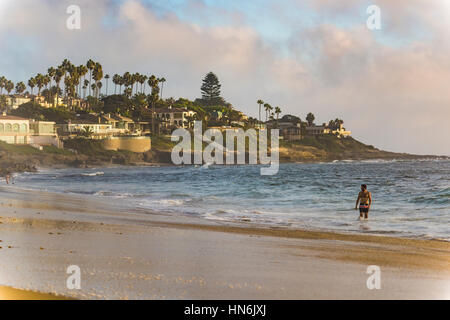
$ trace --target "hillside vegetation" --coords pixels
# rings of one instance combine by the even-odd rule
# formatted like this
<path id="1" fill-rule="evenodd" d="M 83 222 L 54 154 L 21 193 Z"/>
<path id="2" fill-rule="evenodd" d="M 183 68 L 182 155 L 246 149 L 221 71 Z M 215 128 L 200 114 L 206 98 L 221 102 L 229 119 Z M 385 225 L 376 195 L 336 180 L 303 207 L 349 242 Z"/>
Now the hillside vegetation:
<path id="1" fill-rule="evenodd" d="M 427 157 L 408 154 L 388 152 L 380 150 L 370 145 L 366 145 L 358 141 L 351 137 L 343 138 L 339 138 L 333 135 L 323 135 L 319 136 L 314 136 L 306 137 L 300 141 L 296 142 L 280 142 L 280 162 L 307 162 L 322 161 L 345 160 L 386 159 L 409 159 L 423 158 Z"/>

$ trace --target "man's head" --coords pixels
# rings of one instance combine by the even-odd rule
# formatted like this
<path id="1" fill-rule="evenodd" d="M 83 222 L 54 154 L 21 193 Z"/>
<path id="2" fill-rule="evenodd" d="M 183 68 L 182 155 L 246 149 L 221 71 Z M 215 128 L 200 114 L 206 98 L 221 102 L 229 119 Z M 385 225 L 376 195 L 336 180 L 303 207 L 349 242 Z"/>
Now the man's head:
<path id="1" fill-rule="evenodd" d="M 362 184 L 361 186 L 361 190 L 364 191 L 368 190 L 367 189 L 367 185 L 366 184 Z"/>

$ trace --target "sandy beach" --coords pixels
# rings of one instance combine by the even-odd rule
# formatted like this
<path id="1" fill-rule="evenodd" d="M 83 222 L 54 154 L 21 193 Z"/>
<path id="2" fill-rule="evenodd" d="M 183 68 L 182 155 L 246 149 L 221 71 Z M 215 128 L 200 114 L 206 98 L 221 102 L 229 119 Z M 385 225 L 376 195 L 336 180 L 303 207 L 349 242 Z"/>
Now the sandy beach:
<path id="1" fill-rule="evenodd" d="M 350 234 L 264 227 L 245 223 L 239 224 L 223 223 L 182 216 L 177 217 L 155 213 L 124 210 L 119 203 L 91 197 L 57 194 L 0 187 L 0 287 L 0 298 L 48 299 L 62 296 L 79 299 L 450 299 L 450 243 L 441 241 L 410 239 L 358 234 Z M 81 290 L 70 290 L 66 287 L 67 267 L 75 264 L 81 268 Z M 370 264 L 381 267 L 381 290 L 368 290 L 366 283 L 369 275 L 365 272 Z M 28 296 L 32 292 L 48 293 L 53 295 Z"/>

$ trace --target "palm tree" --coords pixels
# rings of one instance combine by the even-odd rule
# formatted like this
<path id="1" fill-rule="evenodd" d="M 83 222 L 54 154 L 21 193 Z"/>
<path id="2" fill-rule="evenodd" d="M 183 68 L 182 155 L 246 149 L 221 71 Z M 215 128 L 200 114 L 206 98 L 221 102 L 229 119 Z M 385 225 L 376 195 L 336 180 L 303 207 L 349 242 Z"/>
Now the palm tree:
<path id="1" fill-rule="evenodd" d="M 94 134 L 93 129 L 92 131 L 91 127 L 83 127 L 83 129 L 81 133 L 82 136 L 89 138 Z"/>
<path id="2" fill-rule="evenodd" d="M 136 89 L 135 94 L 139 93 L 138 92 L 138 84 L 140 79 L 140 75 L 139 73 L 135 73 L 132 77 L 133 81 L 133 88 L 135 83 L 136 85 Z"/>
<path id="3" fill-rule="evenodd" d="M 33 95 L 33 90 L 36 85 L 36 79 L 32 77 L 28 80 L 28 86 L 29 86 L 31 91 L 31 95 Z"/>
<path id="4" fill-rule="evenodd" d="M 73 109 L 73 97 L 75 96 L 75 92 L 77 85 L 77 79 L 74 77 L 69 76 L 68 78 L 67 75 L 64 79 L 65 86 L 67 95 L 70 100 L 70 108 Z"/>
<path id="5" fill-rule="evenodd" d="M 279 116 L 282 112 L 280 108 L 280 107 L 277 106 L 275 109 L 275 112 L 277 121 L 278 121 L 279 117 Z"/>
<path id="6" fill-rule="evenodd" d="M 149 77 L 148 83 L 151 88 L 151 93 L 150 100 L 152 107 L 152 134 L 156 133 L 155 132 L 155 125 L 154 120 L 156 112 L 155 111 L 155 105 L 158 99 L 159 95 L 159 80 L 153 75 Z"/>
<path id="7" fill-rule="evenodd" d="M 84 98 L 85 100 L 86 96 L 86 90 L 90 85 L 90 84 L 89 80 L 85 79 L 83 83 L 84 95 L 83 99 Z"/>
<path id="8" fill-rule="evenodd" d="M 122 78 L 123 82 L 122 84 L 125 85 L 124 94 L 125 92 L 127 96 L 132 94 L 132 93 L 130 94 L 128 88 L 132 85 L 133 77 L 129 72 L 125 72 Z"/>
<path id="9" fill-rule="evenodd" d="M 23 82 L 19 82 L 18 84 L 17 82 L 15 89 L 16 93 L 20 95 L 21 94 L 26 90 L 26 87 L 24 83 Z"/>
<path id="10" fill-rule="evenodd" d="M 81 77 L 78 71 L 79 68 L 73 65 L 71 65 L 70 68 L 70 73 L 69 90 L 71 98 L 71 103 L 72 105 L 73 99 L 75 99 L 78 92 L 78 89 L 80 82 Z"/>
<path id="11" fill-rule="evenodd" d="M 53 79 L 55 82 L 57 87 L 56 94 L 56 105 L 60 104 L 59 103 L 59 96 L 60 86 L 60 82 L 64 74 L 64 73 L 63 69 L 58 67 L 55 71 Z"/>
<path id="12" fill-rule="evenodd" d="M 48 74 L 44 76 L 44 85 L 46 88 L 47 97 L 47 101 L 51 100 L 50 99 L 50 95 L 51 93 L 49 89 L 49 86 L 51 82 L 51 78 Z"/>
<path id="13" fill-rule="evenodd" d="M 67 73 L 68 74 L 73 72 L 74 66 L 68 59 L 64 59 L 60 66 L 60 67 L 63 71 L 64 80 L 64 84 L 66 84 Z M 66 99 L 68 96 L 68 86 L 65 86 L 65 91 L 64 93 Z"/>
<path id="14" fill-rule="evenodd" d="M 82 87 L 83 91 L 83 100 L 86 96 L 86 90 L 88 85 L 84 84 L 87 82 L 88 82 L 88 80 L 84 80 L 84 83 Z"/>
<path id="15" fill-rule="evenodd" d="M 125 83 L 125 78 L 121 76 L 119 76 L 119 93 L 123 92 L 122 91 L 122 87 Z"/>
<path id="16" fill-rule="evenodd" d="M 115 73 L 112 80 L 115 86 L 114 94 L 116 94 L 117 85 L 119 85 L 120 81 L 120 75 L 116 74 Z"/>
<path id="17" fill-rule="evenodd" d="M 89 71 L 90 75 L 90 84 L 92 81 L 92 73 L 94 69 L 95 65 L 95 62 L 91 59 L 90 58 L 87 62 L 86 66 Z M 91 86 L 89 86 L 89 95 L 91 95 Z"/>
<path id="18" fill-rule="evenodd" d="M 51 79 L 53 79 L 55 75 L 56 69 L 52 67 L 48 68 L 47 72 Z"/>
<path id="19" fill-rule="evenodd" d="M 163 96 L 163 92 L 164 84 L 166 81 L 166 80 L 164 77 L 157 80 L 161 83 L 161 89 L 160 98 L 162 101 Z"/>
<path id="20" fill-rule="evenodd" d="M 61 67 L 67 72 L 69 72 L 71 68 L 72 64 L 68 59 L 64 59 L 62 63 L 61 62 Z"/>
<path id="21" fill-rule="evenodd" d="M 138 82 L 141 84 L 141 94 L 144 93 L 143 90 L 145 83 L 148 77 L 144 75 L 140 75 L 139 78 Z"/>
<path id="22" fill-rule="evenodd" d="M 1 76 L 0 79 L 0 94 L 2 94 L 2 92 L 6 85 L 7 80 L 6 79 L 4 76 Z"/>
<path id="23" fill-rule="evenodd" d="M 99 97 L 100 92 L 101 94 L 101 89 L 103 85 L 101 81 L 98 81 L 96 85 L 97 85 L 97 94 Z"/>
<path id="24" fill-rule="evenodd" d="M 93 90 L 95 95 L 95 91 L 97 90 L 97 85 L 94 83 L 90 85 L 90 89 L 92 89 L 92 92 Z"/>
<path id="25" fill-rule="evenodd" d="M 84 65 L 80 65 L 77 69 L 78 75 L 79 73 L 80 81 L 79 80 L 80 88 L 80 97 L 81 99 L 81 94 L 82 84 L 84 83 L 85 77 L 88 71 L 88 68 Z M 83 77 L 83 81 L 81 81 L 81 77 Z"/>
<path id="26" fill-rule="evenodd" d="M 5 88 L 8 93 L 9 95 L 10 93 L 14 88 L 14 84 L 11 80 L 7 80 L 5 86 Z"/>
<path id="27" fill-rule="evenodd" d="M 111 75 L 107 74 L 103 77 L 106 79 L 106 96 L 108 96 L 108 81 L 110 78 L 110 76 Z"/>
<path id="28" fill-rule="evenodd" d="M 261 123 L 261 110 L 262 104 L 263 106 L 265 102 L 261 99 L 260 98 L 257 102 L 257 103 L 259 106 L 259 120 Z"/>
<path id="29" fill-rule="evenodd" d="M 103 77 L 103 73 L 102 66 L 98 63 L 96 63 L 93 71 L 94 83 L 95 84 L 98 84 L 96 83 L 100 82 Z M 96 85 L 96 90 L 95 88 L 96 93 L 96 97 L 98 100 L 99 96 L 99 90 L 100 88 Z"/>
<path id="30" fill-rule="evenodd" d="M 36 80 L 36 84 L 38 88 L 38 96 L 40 96 L 41 90 L 44 85 L 45 79 L 43 75 L 39 73 L 35 78 Z"/>
<path id="31" fill-rule="evenodd" d="M 268 116 L 269 112 L 273 109 L 271 105 L 267 103 L 265 103 L 264 106 L 266 114 L 266 123 L 268 120 Z"/>
<path id="32" fill-rule="evenodd" d="M 49 84 L 51 83 L 51 77 L 47 74 L 45 75 L 44 76 L 44 85 L 48 91 L 49 88 Z"/>

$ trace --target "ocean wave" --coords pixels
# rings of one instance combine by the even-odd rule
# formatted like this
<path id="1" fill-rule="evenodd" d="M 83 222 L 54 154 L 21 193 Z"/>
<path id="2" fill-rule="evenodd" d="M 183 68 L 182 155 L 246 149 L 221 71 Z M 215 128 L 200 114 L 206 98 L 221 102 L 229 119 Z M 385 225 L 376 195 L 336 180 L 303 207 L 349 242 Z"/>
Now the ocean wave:
<path id="1" fill-rule="evenodd" d="M 433 205 L 435 206 L 450 205 L 450 194 L 438 194 L 440 195 L 426 196 L 422 196 L 416 197 L 412 199 L 412 202 L 416 204 Z"/>
<path id="2" fill-rule="evenodd" d="M 147 199 L 139 204 L 150 207 L 155 205 L 170 206 L 181 206 L 186 203 L 186 200 L 178 199 Z"/>
<path id="3" fill-rule="evenodd" d="M 91 176 L 89 177 L 95 176 L 99 176 L 104 175 L 104 172 L 96 172 L 92 173 L 84 173 L 80 175 L 85 176 Z"/>
<path id="4" fill-rule="evenodd" d="M 98 196 L 110 197 L 121 198 L 131 198 L 136 196 L 136 195 L 129 193 L 119 193 L 111 191 L 105 190 L 100 190 L 93 193 L 93 195 Z"/>

